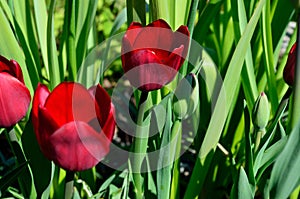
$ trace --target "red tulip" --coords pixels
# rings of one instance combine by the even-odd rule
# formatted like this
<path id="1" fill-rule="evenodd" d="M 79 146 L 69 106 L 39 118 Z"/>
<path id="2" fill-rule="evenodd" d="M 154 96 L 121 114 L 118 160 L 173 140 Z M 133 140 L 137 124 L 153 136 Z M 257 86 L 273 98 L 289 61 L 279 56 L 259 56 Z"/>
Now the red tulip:
<path id="1" fill-rule="evenodd" d="M 45 85 L 39 84 L 34 95 L 32 111 L 32 119 L 36 137 L 42 151 L 47 158 L 66 170 L 75 171 L 85 170 L 93 167 L 109 152 L 109 148 L 114 132 L 115 125 L 114 116 L 114 107 L 107 92 L 99 85 L 93 87 L 88 90 L 78 83 L 64 82 L 59 85 L 50 93 Z"/>
<path id="2" fill-rule="evenodd" d="M 183 63 L 187 54 L 189 45 L 189 32 L 187 26 L 180 26 L 174 33 L 168 24 L 164 20 L 160 19 L 160 20 L 155 21 L 145 27 L 143 27 L 140 23 L 134 22 L 130 25 L 123 38 L 122 51 L 122 66 L 126 74 L 132 85 L 143 91 L 149 91 L 159 89 L 163 86 L 172 81 Z"/>
<path id="3" fill-rule="evenodd" d="M 24 117 L 27 113 L 31 98 L 30 93 L 27 87 L 25 86 L 23 78 L 22 71 L 19 65 L 16 61 L 12 60 L 8 60 L 0 55 L 0 127 L 10 127 L 14 125 Z"/>
<path id="4" fill-rule="evenodd" d="M 293 86 L 294 82 L 294 77 L 296 61 L 296 46 L 297 48 L 296 42 L 292 47 L 289 53 L 286 65 L 285 66 L 283 74 L 283 79 L 284 77 L 285 82 L 291 86 Z"/>

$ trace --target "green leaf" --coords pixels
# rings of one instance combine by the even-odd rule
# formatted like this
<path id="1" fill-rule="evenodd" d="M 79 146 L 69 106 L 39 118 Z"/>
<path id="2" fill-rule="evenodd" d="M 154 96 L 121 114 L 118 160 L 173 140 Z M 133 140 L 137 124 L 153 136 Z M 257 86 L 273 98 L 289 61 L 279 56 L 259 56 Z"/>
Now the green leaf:
<path id="1" fill-rule="evenodd" d="M 165 97 L 161 103 L 160 104 L 165 108 L 163 109 L 156 109 L 161 111 L 162 110 L 166 111 L 167 114 L 165 118 L 165 125 L 162 134 L 162 138 L 158 160 L 158 166 L 157 164 L 158 169 L 156 174 L 157 188 L 157 196 L 159 199 L 170 198 L 171 176 L 172 163 L 174 160 L 174 155 L 176 144 L 176 139 L 174 143 L 173 143 L 171 139 L 172 115 L 172 111 L 170 99 L 170 95 L 169 97 Z M 156 119 L 157 117 L 160 121 L 161 116 L 160 118 L 161 113 L 157 112 L 156 115 Z M 176 138 L 178 136 L 176 133 Z"/>
<path id="2" fill-rule="evenodd" d="M 43 155 L 41 151 L 34 132 L 33 127 L 31 120 L 27 123 L 27 124 L 22 135 L 21 139 L 24 152 L 26 156 L 29 161 L 29 165 L 32 171 L 35 186 L 37 193 L 38 198 L 44 197 L 45 198 L 49 198 L 51 184 L 52 176 L 52 163 Z"/>
<path id="3" fill-rule="evenodd" d="M 113 36 L 121 27 L 127 20 L 127 11 L 125 7 L 117 16 L 113 24 L 110 34 L 110 36 Z"/>
<path id="4" fill-rule="evenodd" d="M 48 20 L 46 4 L 44 0 L 33 0 L 34 8 L 36 31 L 37 29 L 37 36 L 39 41 L 40 49 L 44 65 L 45 65 L 46 70 L 46 74 L 49 79 L 49 70 L 47 48 L 47 20 Z"/>
<path id="5" fill-rule="evenodd" d="M 33 180 L 32 172 L 30 168 L 26 163 L 26 167 L 25 170 L 22 174 L 22 175 L 17 176 L 19 177 L 19 183 L 21 190 L 21 191 L 25 198 L 35 199 L 37 196 Z M 23 149 L 22 144 L 17 138 L 15 130 L 14 129 L 9 132 L 9 138 L 11 145 L 13 152 L 14 150 L 14 155 L 16 156 L 17 160 L 17 164 L 22 164 L 23 162 L 27 162 Z"/>
<path id="6" fill-rule="evenodd" d="M 295 189 L 300 185 L 300 149 L 299 145 L 300 141 L 300 122 L 299 122 L 292 131 L 285 146 L 283 150 L 274 164 L 271 174 L 269 187 L 270 193 L 270 198 L 275 199 L 287 198 L 293 191 Z"/>
<path id="7" fill-rule="evenodd" d="M 31 76 L 31 80 L 34 87 L 36 87 L 37 83 L 38 81 L 39 83 L 39 77 L 41 74 L 41 70 L 40 55 L 38 47 L 37 39 L 36 30 L 33 23 L 33 17 L 32 15 L 30 2 L 26 0 L 22 0 L 17 3 L 13 4 L 15 10 L 14 11 L 15 18 L 16 22 L 15 25 L 17 31 L 18 35 L 18 38 L 23 38 L 23 42 L 21 39 L 21 45 L 25 53 L 27 65 L 30 66 L 28 69 Z M 36 74 L 31 74 L 32 72 L 33 70 Z M 27 61 L 30 57 L 31 60 Z"/>
<path id="8" fill-rule="evenodd" d="M 241 75 L 242 75 L 242 82 L 243 88 L 249 109 L 250 110 L 252 110 L 255 101 L 258 95 L 258 92 L 254 70 L 254 65 L 252 57 L 252 53 L 251 46 L 249 46 L 246 52 L 245 63 L 243 67 Z M 247 24 L 247 19 L 244 1 L 235 0 L 232 4 L 233 17 L 235 33 L 235 37 L 236 43 L 238 42 Z"/>
<path id="9" fill-rule="evenodd" d="M 236 183 L 234 186 L 235 187 L 233 192 L 230 194 L 234 194 L 230 196 L 232 197 L 230 198 L 239 199 L 252 199 L 254 198 L 254 194 L 253 192 L 254 190 L 249 183 L 246 173 L 243 168 L 242 166 L 240 169 L 240 170 L 237 182 Z"/>
<path id="10" fill-rule="evenodd" d="M 257 5 L 256 9 L 254 13 L 246 27 L 244 32 L 239 42 L 238 43 L 228 67 L 226 75 L 224 81 L 224 86 L 222 87 L 211 118 L 207 131 L 200 149 L 192 175 L 192 176 L 186 191 L 185 198 L 193 198 L 197 196 L 200 192 L 208 169 L 212 159 L 212 155 L 214 152 L 218 142 L 222 133 L 223 128 L 233 100 L 236 90 L 238 86 L 241 72 L 243 64 L 245 57 L 245 53 L 250 44 L 250 41 L 261 14 L 263 6 L 265 5 L 266 0 L 261 0 Z M 203 165 L 204 162 L 209 165 Z M 205 161 L 206 157 L 208 159 Z M 200 175 L 202 178 L 201 180 Z"/>
<path id="11" fill-rule="evenodd" d="M 0 39 L 0 54 L 5 57 L 9 59 L 13 59 L 17 61 L 21 67 L 25 83 L 30 91 L 31 95 L 33 93 L 33 89 L 29 75 L 26 66 L 24 54 L 21 49 L 16 39 L 8 21 L 5 16 L 2 9 L 0 9 L 0 17 L 1 37 L 6 39 Z"/>
<path id="12" fill-rule="evenodd" d="M 51 90 L 53 89 L 60 83 L 64 76 L 64 72 L 62 67 L 59 67 L 58 59 L 57 55 L 56 42 L 54 34 L 54 11 L 56 0 L 51 0 L 51 2 L 50 7 L 48 12 L 47 31 L 47 50 L 48 56 L 49 70 L 50 84 Z"/>
<path id="13" fill-rule="evenodd" d="M 98 191 L 100 193 L 105 192 L 108 188 L 109 186 L 113 181 L 116 177 L 116 174 L 113 174 L 103 183 Z"/>
<path id="14" fill-rule="evenodd" d="M 127 199 L 128 197 L 129 190 L 130 184 L 129 174 L 128 170 L 124 170 L 123 174 L 125 175 L 124 178 L 122 188 L 122 199 Z"/>
<path id="15" fill-rule="evenodd" d="M 17 180 L 20 175 L 24 172 L 26 167 L 28 163 L 29 162 L 24 162 L 18 165 L 18 166 L 7 173 L 1 178 L 0 179 L 0 194 L 1 192 L 3 193 L 13 182 Z"/>
<path id="16" fill-rule="evenodd" d="M 219 13 L 224 0 L 221 0 L 221 1 L 214 3 L 216 4 L 210 3 L 208 3 L 205 7 L 203 11 L 199 14 L 199 17 L 197 25 L 195 27 L 194 32 L 198 34 L 193 34 L 193 39 L 194 39 L 201 44 L 202 44 L 205 39 L 206 37 L 207 39 L 207 32 L 208 34 L 210 24 L 214 21 L 217 14 L 218 13 Z"/>
<path id="17" fill-rule="evenodd" d="M 282 151 L 287 142 L 287 137 L 284 137 L 278 141 L 271 146 L 267 149 L 265 150 L 263 155 L 260 161 L 259 169 L 258 170 L 256 176 L 257 181 L 260 180 L 261 175 L 262 177 L 263 172 L 267 170 L 271 164 L 275 161 L 278 156 Z"/>
<path id="18" fill-rule="evenodd" d="M 67 0 L 65 6 L 65 16 L 66 20 L 63 22 L 67 23 L 67 32 L 66 47 L 67 63 L 67 67 L 69 75 L 68 77 L 69 81 L 76 81 L 77 73 L 77 60 L 79 53 L 77 56 L 76 51 L 76 46 L 75 42 L 76 38 L 76 18 L 75 20 L 76 14 L 76 5 L 75 0 Z M 85 53 L 85 49 L 81 49 L 81 54 Z"/>
<path id="19" fill-rule="evenodd" d="M 89 3 L 88 9 L 86 15 L 87 16 L 78 16 L 84 18 L 85 18 L 85 20 L 83 26 L 83 27 L 79 33 L 76 32 L 77 36 L 78 34 L 78 39 L 76 43 L 76 62 L 77 66 L 76 71 L 77 73 L 77 71 L 81 65 L 85 56 L 86 56 L 87 50 L 87 42 L 88 38 L 92 25 L 94 21 L 97 8 L 97 4 L 98 0 L 90 0 Z"/>
<path id="20" fill-rule="evenodd" d="M 262 30 L 263 50 L 263 57 L 265 69 L 266 72 L 269 97 L 269 99 L 271 103 L 271 110 L 274 116 L 276 109 L 277 111 L 278 103 L 278 99 L 276 85 L 275 73 L 274 56 L 273 51 L 272 34 L 271 29 L 270 8 L 270 1 L 266 1 L 266 5 L 263 10 L 262 15 L 262 25 L 261 32 Z"/>
<path id="21" fill-rule="evenodd" d="M 13 16 L 9 6 L 6 0 L 1 0 L 0 3 L 1 7 L 3 10 L 6 16 L 9 21 L 9 22 L 12 26 L 13 30 L 15 29 Z"/>
<path id="22" fill-rule="evenodd" d="M 251 138 L 250 123 L 251 119 L 250 118 L 250 114 L 248 109 L 246 107 L 244 112 L 245 118 L 245 153 L 246 158 L 245 163 L 245 167 L 247 175 L 248 175 L 249 181 L 254 187 L 256 183 L 253 169 L 253 161 L 252 144 Z"/>

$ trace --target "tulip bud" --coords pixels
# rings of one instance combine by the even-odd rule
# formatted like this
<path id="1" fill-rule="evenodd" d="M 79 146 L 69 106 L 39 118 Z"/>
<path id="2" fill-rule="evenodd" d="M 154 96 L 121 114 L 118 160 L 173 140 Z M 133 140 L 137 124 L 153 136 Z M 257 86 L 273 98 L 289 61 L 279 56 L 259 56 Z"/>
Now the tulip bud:
<path id="1" fill-rule="evenodd" d="M 181 80 L 178 86 L 175 91 L 173 101 L 173 109 L 175 116 L 179 119 L 185 119 L 191 115 L 196 109 L 198 104 L 199 104 L 199 86 L 198 81 L 195 75 L 196 74 L 190 74 L 185 77 L 185 78 Z"/>
<path id="2" fill-rule="evenodd" d="M 293 86 L 294 82 L 294 77 L 296 61 L 296 43 L 295 43 L 290 50 L 288 57 L 287 62 L 284 69 L 283 76 L 283 77 L 285 81 L 288 85 Z"/>
<path id="3" fill-rule="evenodd" d="M 255 103 L 252 114 L 253 124 L 254 124 L 256 128 L 261 129 L 265 129 L 265 128 L 267 125 L 269 119 L 270 113 L 269 105 L 267 96 L 266 95 L 263 91 L 259 96 Z"/>

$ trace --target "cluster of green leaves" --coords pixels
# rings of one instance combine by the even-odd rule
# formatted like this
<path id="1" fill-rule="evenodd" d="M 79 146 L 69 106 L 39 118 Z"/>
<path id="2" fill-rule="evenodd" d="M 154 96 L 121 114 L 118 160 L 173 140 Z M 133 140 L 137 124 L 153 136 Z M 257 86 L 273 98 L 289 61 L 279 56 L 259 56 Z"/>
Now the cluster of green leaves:
<path id="1" fill-rule="evenodd" d="M 74 198 L 135 198 L 137 189 L 147 198 L 248 198 L 260 197 L 267 198 L 298 198 L 300 156 L 298 147 L 300 130 L 299 124 L 289 126 L 293 104 L 289 102 L 289 89 L 282 79 L 282 73 L 288 54 L 280 54 L 288 23 L 294 19 L 295 13 L 291 4 L 285 0 L 251 0 L 247 1 L 231 0 L 163 0 L 151 0 L 147 1 L 133 0 L 126 0 L 126 9 L 122 9 L 125 1 L 91 0 L 82 1 L 78 0 L 54 1 L 28 0 L 0 0 L 0 23 L 1 29 L 0 54 L 19 63 L 23 71 L 25 82 L 32 94 L 39 81 L 45 83 L 52 89 L 63 80 L 77 80 L 78 70 L 91 50 L 99 43 L 116 34 L 133 21 L 139 21 L 144 24 L 159 18 L 165 19 L 174 30 L 183 23 L 189 27 L 192 39 L 191 50 L 195 43 L 202 46 L 198 52 L 190 51 L 190 57 L 196 58 L 198 62 L 186 62 L 181 70 L 182 77 L 191 72 L 198 74 L 200 103 L 193 115 L 184 121 L 174 119 L 172 105 L 173 95 L 167 88 L 149 93 L 145 108 L 138 110 L 132 104 L 132 113 L 144 126 L 152 122 L 162 127 L 157 135 L 134 144 L 134 150 L 143 153 L 159 150 L 172 142 L 172 147 L 160 151 L 157 165 L 153 165 L 145 155 L 144 165 L 149 172 L 133 174 L 135 170 L 142 166 L 129 163 L 129 167 L 120 171 L 114 171 L 105 179 L 101 178 L 102 173 L 98 167 L 76 174 Z M 11 196 L 18 198 L 62 198 L 64 193 L 65 172 L 46 160 L 40 151 L 33 132 L 32 125 L 28 117 L 12 130 L 8 135 L 16 135 L 12 140 L 11 144 L 17 160 L 16 166 L 0 178 L 0 195 Z M 264 135 L 258 145 L 256 141 L 259 131 L 251 122 L 256 119 L 251 115 L 260 92 L 265 92 L 269 98 L 270 116 Z M 94 82 L 101 81 L 101 77 L 97 77 L 98 71 L 87 74 L 86 80 Z M 111 76 L 120 71 L 121 63 L 119 59 L 107 74 Z M 286 53 L 296 39 L 296 31 L 291 37 Z M 185 176 L 181 169 L 186 164 L 189 175 Z M 141 97 L 138 92 L 134 94 L 138 105 Z M 161 124 L 160 116 L 164 115 L 165 124 Z M 13 184 L 18 178 L 19 186 Z M 166 110 L 162 115 L 161 107 Z"/>

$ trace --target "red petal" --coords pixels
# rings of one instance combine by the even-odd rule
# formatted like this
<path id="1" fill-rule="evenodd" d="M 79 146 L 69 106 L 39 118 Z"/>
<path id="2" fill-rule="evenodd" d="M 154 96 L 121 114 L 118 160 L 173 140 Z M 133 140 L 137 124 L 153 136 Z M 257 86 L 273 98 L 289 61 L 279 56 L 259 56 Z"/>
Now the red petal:
<path id="1" fill-rule="evenodd" d="M 15 124 L 25 116 L 28 110 L 28 109 L 30 102 L 31 97 L 29 91 L 24 84 L 9 74 L 4 72 L 5 73 L 0 73 L 0 113 L 1 111 L 0 118 L 0 127 L 9 127 Z"/>
<path id="2" fill-rule="evenodd" d="M 41 150 L 44 154 L 49 160 L 53 160 L 54 156 L 53 155 L 53 150 L 51 145 L 49 145 L 49 138 L 58 128 L 59 130 L 59 126 L 55 121 L 47 110 L 46 108 L 39 106 L 38 110 L 38 114 L 39 122 L 38 130 L 35 130 L 35 133 Z"/>
<path id="3" fill-rule="evenodd" d="M 125 72 L 126 72 L 135 67 L 150 63 L 160 63 L 160 61 L 157 57 L 154 51 L 145 49 L 147 50 L 137 50 L 130 53 L 126 56 L 126 60 L 124 65 L 123 68 Z"/>
<path id="4" fill-rule="evenodd" d="M 177 71 L 179 70 L 182 65 L 183 61 L 184 63 L 184 57 L 183 59 L 182 55 L 184 51 L 184 46 L 182 45 L 178 48 L 174 49 L 174 50 L 170 55 L 168 58 L 167 62 L 166 60 L 166 65 L 170 66 L 172 68 Z"/>
<path id="5" fill-rule="evenodd" d="M 31 115 L 34 128 L 35 132 L 38 132 L 39 119 L 38 115 L 39 111 L 39 106 L 44 107 L 45 102 L 50 93 L 48 89 L 45 85 L 39 83 L 34 94 L 34 96 L 32 106 L 32 113 Z M 40 138 L 39 133 L 36 133 L 37 140 L 40 141 Z"/>
<path id="6" fill-rule="evenodd" d="M 124 36 L 124 38 L 126 38 L 130 44 L 130 45 L 134 45 L 133 44 L 137 36 L 140 32 L 142 29 L 142 24 L 141 24 L 137 22 L 132 22 L 128 28 Z"/>
<path id="7" fill-rule="evenodd" d="M 187 26 L 182 25 L 175 31 L 181 33 L 187 36 L 188 37 L 190 37 L 190 33 Z"/>
<path id="8" fill-rule="evenodd" d="M 288 85 L 293 86 L 294 82 L 294 77 L 296 61 L 296 46 L 297 48 L 296 42 L 292 47 L 289 53 L 288 57 L 283 73 L 283 77 L 285 81 Z"/>
<path id="9" fill-rule="evenodd" d="M 122 67 L 125 68 L 126 62 L 129 58 L 130 60 L 131 52 L 132 52 L 132 48 L 130 43 L 126 37 L 123 37 L 122 45 L 121 49 L 121 53 Z"/>
<path id="10" fill-rule="evenodd" d="M 168 29 L 172 29 L 171 28 L 168 23 L 164 20 L 163 19 L 159 19 L 155 21 L 154 21 L 146 26 L 153 27 L 159 27 Z"/>
<path id="11" fill-rule="evenodd" d="M 107 138 L 107 139 L 111 141 L 113 137 L 115 129 L 115 125 L 116 126 L 114 117 L 115 113 L 115 109 L 113 104 L 111 102 L 111 106 L 110 111 L 103 128 L 103 131 Z"/>
<path id="12" fill-rule="evenodd" d="M 183 51 L 182 56 L 184 59 L 186 58 L 189 47 L 190 38 L 190 34 L 188 29 L 187 26 L 183 26 L 182 24 L 176 31 L 173 36 L 173 42 L 172 49 L 174 49 L 180 47 L 182 45 L 184 46 L 184 50 Z"/>
<path id="13" fill-rule="evenodd" d="M 50 138 L 50 144 L 53 148 L 53 161 L 60 166 L 65 169 L 72 171 L 78 171 L 85 170 L 91 168 L 97 164 L 109 151 L 109 146 L 111 142 L 103 134 L 99 134 L 92 128 L 86 123 L 77 121 L 78 122 L 71 122 L 64 125 L 55 132 Z"/>
<path id="14" fill-rule="evenodd" d="M 99 120 L 101 128 L 102 127 L 103 127 L 107 119 L 110 112 L 111 106 L 111 101 L 110 97 L 104 88 L 101 87 L 99 83 L 97 86 L 94 86 L 89 89 L 89 91 L 92 95 L 95 100 L 95 102 L 94 102 L 98 120 Z"/>
<path id="15" fill-rule="evenodd" d="M 148 91 L 155 90 L 160 88 L 171 81 L 178 71 L 172 68 L 173 64 L 170 60 L 172 58 L 177 58 L 173 55 L 176 55 L 174 51 L 172 57 L 168 59 L 166 64 L 161 64 L 157 58 L 153 51 L 147 50 L 139 50 L 132 54 L 131 59 L 129 65 L 135 67 L 128 71 L 125 74 L 130 81 L 132 85 L 144 91 Z M 180 56 L 176 56 L 179 58 L 179 62 L 180 60 Z M 171 66 L 167 65 L 167 64 L 171 64 Z M 178 59 L 177 60 L 178 63 Z"/>
<path id="16" fill-rule="evenodd" d="M 59 126 L 75 120 L 80 121 L 88 122 L 94 118 L 96 118 L 96 113 L 94 101 L 92 97 L 85 87 L 77 83 L 71 83 L 63 82 L 54 89 L 47 99 L 45 105 L 46 108 L 51 115 Z"/>
<path id="17" fill-rule="evenodd" d="M 0 56 L 0 72 L 6 72 L 8 73 L 19 80 L 21 82 L 24 84 L 23 75 L 22 76 L 22 71 L 18 63 L 14 60 L 9 61 L 9 60 L 2 56 Z"/>
<path id="18" fill-rule="evenodd" d="M 14 71 L 15 77 L 20 81 L 23 83 L 24 83 L 24 81 L 22 71 L 20 65 L 14 60 L 10 60 L 10 64 Z"/>
<path id="19" fill-rule="evenodd" d="M 162 20 L 158 20 L 154 22 L 143 28 L 142 29 L 141 31 L 137 36 L 133 45 L 132 44 L 133 50 L 138 49 L 148 48 L 157 49 L 161 49 L 166 51 L 170 51 L 172 46 L 173 37 L 173 33 L 171 29 L 167 23 Z"/>
<path id="20" fill-rule="evenodd" d="M 8 60 L 4 57 L 0 55 L 0 72 L 6 72 L 14 76 L 14 75 L 11 70 L 12 70 L 10 66 L 10 64 L 9 60 Z"/>

